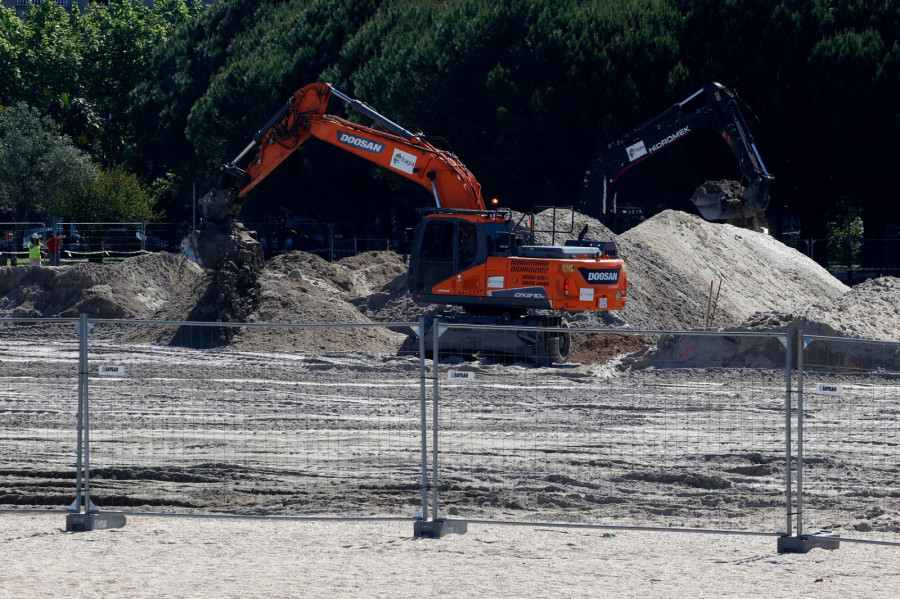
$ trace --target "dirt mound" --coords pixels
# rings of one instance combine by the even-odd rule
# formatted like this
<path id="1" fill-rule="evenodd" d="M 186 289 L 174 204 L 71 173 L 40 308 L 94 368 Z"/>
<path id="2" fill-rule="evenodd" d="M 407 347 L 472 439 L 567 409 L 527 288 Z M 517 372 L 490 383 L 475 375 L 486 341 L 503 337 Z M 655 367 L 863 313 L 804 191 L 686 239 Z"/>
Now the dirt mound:
<path id="1" fill-rule="evenodd" d="M 893 278 L 876 279 L 850 290 L 813 261 L 764 234 L 704 220 L 686 213 L 666 211 L 617 237 L 596 220 L 576 213 L 570 225 L 560 226 L 553 235 L 549 211 L 535 215 L 537 243 L 561 243 L 587 228 L 586 239 L 615 240 L 628 272 L 628 303 L 625 311 L 569 315 L 573 327 L 627 328 L 643 330 L 703 329 L 711 321 L 711 328 L 735 330 L 782 330 L 803 324 L 810 333 L 896 340 L 900 334 L 900 281 Z M 74 317 L 83 312 L 93 317 L 164 320 L 195 320 L 219 300 L 211 296 L 212 276 L 181 255 L 161 253 L 132 258 L 115 265 L 82 264 L 63 268 L 0 267 L 0 317 Z M 414 304 L 406 291 L 407 263 L 394 252 L 372 252 L 330 263 L 312 254 L 293 252 L 268 261 L 259 276 L 259 302 L 246 320 L 250 322 L 321 323 L 415 322 L 427 309 Z M 394 353 L 407 335 L 381 327 L 356 329 L 322 328 L 243 329 L 230 343 L 238 349 L 303 350 L 350 349 Z M 572 356 L 580 361 L 636 349 L 633 338 L 611 339 L 590 338 Z M 144 341 L 171 342 L 162 335 Z M 710 356 L 722 350 L 710 345 Z"/>
<path id="2" fill-rule="evenodd" d="M 690 214 L 668 210 L 657 215 L 618 237 L 619 254 L 624 258 L 628 275 L 628 302 L 623 316 L 628 325 L 635 328 L 676 330 L 706 328 L 711 301 L 716 303 L 711 325 L 715 328 L 737 327 L 756 312 L 798 312 L 817 302 L 835 302 L 850 290 L 814 261 L 765 234 L 724 224 L 710 223 Z"/>
<path id="3" fill-rule="evenodd" d="M 77 317 L 81 312 L 97 318 L 181 320 L 187 317 L 208 285 L 210 275 L 184 256 L 165 253 L 155 253 L 132 258 L 117 264 L 109 265 L 86 263 L 63 268 L 0 267 L 0 316 L 18 318 Z"/>
<path id="4" fill-rule="evenodd" d="M 27 318 L 76 317 L 83 312 L 94 318 L 163 320 L 170 321 L 207 320 L 224 300 L 211 272 L 202 269 L 183 255 L 156 253 L 128 259 L 116 264 L 83 264 L 62 268 L 3 267 L 0 271 L 0 317 Z M 259 277 L 259 296 L 257 306 L 247 317 L 247 322 L 332 324 L 416 320 L 418 315 L 404 296 L 406 265 L 399 255 L 389 252 L 363 254 L 332 264 L 312 254 L 295 252 L 268 261 Z M 395 352 L 407 335 L 381 327 L 365 328 L 250 328 L 238 331 L 228 344 L 235 349 L 302 350 L 326 351 L 351 348 L 372 352 Z M 172 327 L 147 327 L 139 329 L 105 327 L 106 333 L 128 342 L 167 343 L 177 342 L 177 332 Z"/>
<path id="5" fill-rule="evenodd" d="M 249 322 L 324 324 L 341 323 L 365 323 L 386 320 L 381 318 L 374 320 L 362 312 L 358 306 L 367 306 L 372 296 L 385 293 L 396 279 L 405 276 L 406 266 L 398 255 L 392 252 L 371 252 L 330 263 L 315 255 L 301 252 L 293 252 L 275 258 L 267 263 L 260 277 L 261 290 L 259 308 L 248 318 Z M 249 328 L 242 331 L 230 345 L 237 349 L 317 350 L 321 351 L 354 349 L 360 351 L 383 353 L 395 353 L 408 335 L 381 327 L 363 328 L 343 328 L 327 327 L 291 328 Z"/>
<path id="6" fill-rule="evenodd" d="M 900 341 L 900 279 L 893 277 L 883 277 L 867 281 L 852 288 L 850 292 L 832 301 L 817 300 L 801 313 L 810 321 L 827 325 L 843 336 L 865 339 L 887 340 Z"/>

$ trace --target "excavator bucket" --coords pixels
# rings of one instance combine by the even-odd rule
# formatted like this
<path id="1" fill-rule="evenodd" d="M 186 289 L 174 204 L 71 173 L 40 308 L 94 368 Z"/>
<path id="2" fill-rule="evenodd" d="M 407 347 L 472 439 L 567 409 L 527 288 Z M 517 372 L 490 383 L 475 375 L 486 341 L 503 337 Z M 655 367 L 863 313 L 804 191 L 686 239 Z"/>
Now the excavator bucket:
<path id="1" fill-rule="evenodd" d="M 760 218 L 768 205 L 768 189 L 771 181 L 765 178 L 752 183 L 749 187 L 743 187 L 739 182 L 726 180 L 720 181 L 707 181 L 696 189 L 691 199 L 700 214 L 705 220 L 716 221 L 734 221 Z"/>
<path id="2" fill-rule="evenodd" d="M 207 225 L 200 231 L 193 231 L 181 242 L 181 250 L 188 258 L 204 267 L 211 267 L 231 254 L 237 245 L 233 238 L 235 234 L 233 220 L 244 203 L 243 199 L 236 199 L 236 190 L 232 188 L 212 189 L 200 199 L 200 205 Z"/>
<path id="3" fill-rule="evenodd" d="M 256 239 L 253 232 L 246 230 L 242 224 L 228 220 L 211 224 L 198 231 L 194 231 L 182 240 L 181 247 L 182 253 L 202 267 L 216 269 L 228 261 L 237 269 L 251 268 L 260 271 L 264 260 L 262 247 Z"/>

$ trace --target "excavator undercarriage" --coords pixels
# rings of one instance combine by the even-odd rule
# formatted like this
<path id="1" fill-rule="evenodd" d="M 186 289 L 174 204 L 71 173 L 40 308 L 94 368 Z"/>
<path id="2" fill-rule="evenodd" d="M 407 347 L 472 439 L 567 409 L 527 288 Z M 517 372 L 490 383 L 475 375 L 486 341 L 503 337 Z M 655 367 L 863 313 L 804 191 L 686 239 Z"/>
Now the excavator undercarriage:
<path id="1" fill-rule="evenodd" d="M 439 337 L 439 352 L 443 355 L 456 355 L 466 359 L 478 357 L 494 361 L 527 361 L 539 366 L 564 363 L 568 360 L 571 349 L 571 338 L 566 321 L 560 315 L 525 312 L 521 313 L 467 313 L 456 311 L 444 311 L 425 318 L 426 331 L 425 340 L 426 357 L 433 356 L 435 336 Z"/>

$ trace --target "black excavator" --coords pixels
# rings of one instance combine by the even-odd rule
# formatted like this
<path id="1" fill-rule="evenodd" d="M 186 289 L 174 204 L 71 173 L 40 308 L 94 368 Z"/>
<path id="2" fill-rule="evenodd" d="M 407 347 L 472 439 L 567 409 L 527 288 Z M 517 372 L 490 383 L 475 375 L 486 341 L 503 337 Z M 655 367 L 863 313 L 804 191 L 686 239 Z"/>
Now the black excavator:
<path id="1" fill-rule="evenodd" d="M 741 182 L 709 181 L 699 187 L 690 198 L 701 216 L 707 220 L 736 222 L 760 219 L 768 205 L 770 188 L 774 179 L 764 165 L 748 127 L 740 111 L 734 94 L 719 83 L 710 82 L 682 101 L 677 103 L 650 121 L 608 145 L 606 150 L 593 161 L 585 175 L 582 211 L 607 223 L 614 218 L 632 216 L 633 207 L 619 208 L 614 188 L 619 179 L 629 170 L 698 131 L 711 130 L 719 133 L 730 149 L 742 173 Z M 705 99 L 702 105 L 692 110 L 691 108 L 701 96 Z"/>

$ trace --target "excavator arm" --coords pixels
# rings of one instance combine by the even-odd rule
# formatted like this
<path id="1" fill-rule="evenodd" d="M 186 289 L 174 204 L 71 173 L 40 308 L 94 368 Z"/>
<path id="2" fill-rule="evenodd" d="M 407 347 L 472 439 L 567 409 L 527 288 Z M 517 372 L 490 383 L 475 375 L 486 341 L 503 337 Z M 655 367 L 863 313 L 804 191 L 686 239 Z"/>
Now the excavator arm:
<path id="1" fill-rule="evenodd" d="M 614 202 L 614 187 L 621 177 L 631 169 L 698 131 L 706 129 L 719 133 L 730 149 L 741 171 L 744 188 L 739 198 L 724 187 L 706 184 L 696 191 L 692 200 L 702 216 L 708 220 L 729 220 L 762 215 L 768 204 L 769 189 L 774 179 L 766 169 L 733 94 L 719 83 L 710 82 L 687 98 L 677 103 L 644 125 L 608 145 L 607 149 L 592 162 L 586 174 L 583 210 L 597 217 L 608 213 L 610 204 Z M 701 96 L 705 97 L 704 105 L 687 113 L 684 108 Z"/>
<path id="2" fill-rule="evenodd" d="M 239 213 L 248 193 L 312 136 L 376 164 L 425 187 L 433 195 L 437 208 L 485 210 L 480 185 L 472 174 L 454 154 L 435 147 L 416 134 L 391 121 L 364 103 L 349 97 L 325 83 L 314 83 L 297 90 L 282 108 L 254 137 L 236 158 L 222 167 L 223 178 L 217 188 L 209 192 L 200 202 L 206 223 L 231 220 Z M 344 101 L 354 110 L 370 118 L 388 131 L 383 131 L 368 127 L 325 113 L 329 100 L 334 95 Z"/>

